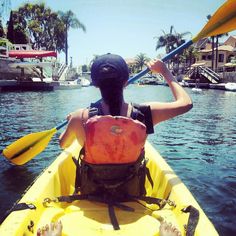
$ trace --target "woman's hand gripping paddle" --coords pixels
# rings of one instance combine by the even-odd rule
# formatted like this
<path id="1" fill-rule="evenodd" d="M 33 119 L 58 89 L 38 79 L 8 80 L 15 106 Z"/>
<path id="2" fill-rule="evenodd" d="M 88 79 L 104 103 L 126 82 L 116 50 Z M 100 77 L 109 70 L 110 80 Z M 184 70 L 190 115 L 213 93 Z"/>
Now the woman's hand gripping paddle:
<path id="1" fill-rule="evenodd" d="M 24 164 L 40 153 L 46 148 L 52 137 L 57 131 L 69 122 L 65 121 L 63 123 L 54 128 L 50 130 L 30 134 L 23 137 L 13 143 L 5 148 L 2 153 L 9 161 L 17 165 L 22 165 Z M 226 33 L 236 29 L 236 0 L 227 0 L 214 14 L 207 23 L 201 31 L 194 37 L 189 41 L 183 44 L 165 56 L 162 60 L 167 61 L 175 55 L 181 52 L 192 44 L 206 37 L 214 36 Z M 132 83 L 150 71 L 148 67 L 133 77 L 129 79 L 128 84 Z"/>

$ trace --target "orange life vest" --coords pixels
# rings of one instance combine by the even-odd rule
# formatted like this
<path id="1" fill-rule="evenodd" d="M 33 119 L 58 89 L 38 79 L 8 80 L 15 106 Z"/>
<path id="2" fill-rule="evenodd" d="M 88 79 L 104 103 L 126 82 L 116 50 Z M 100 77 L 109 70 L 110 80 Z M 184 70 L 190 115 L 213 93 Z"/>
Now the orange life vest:
<path id="1" fill-rule="evenodd" d="M 85 147 L 85 155 L 84 160 L 89 163 L 94 164 L 118 164 L 135 162 L 142 153 L 147 136 L 146 131 L 146 126 L 138 120 L 134 120 L 128 117 L 116 116 L 104 115 L 106 116 L 96 116 L 89 118 L 85 125 L 85 131 L 86 139 L 84 149 Z"/>

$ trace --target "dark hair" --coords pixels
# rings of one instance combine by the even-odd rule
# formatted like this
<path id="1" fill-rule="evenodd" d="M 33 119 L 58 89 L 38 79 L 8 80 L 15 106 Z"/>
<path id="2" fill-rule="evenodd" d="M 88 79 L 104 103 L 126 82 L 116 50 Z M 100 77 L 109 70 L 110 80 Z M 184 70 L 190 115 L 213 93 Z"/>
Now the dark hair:
<path id="1" fill-rule="evenodd" d="M 110 113 L 114 116 L 116 115 L 120 115 L 120 112 L 123 99 L 123 89 L 124 85 L 128 79 L 129 76 L 128 67 L 124 59 L 118 55 L 110 54 L 106 54 L 97 58 L 94 62 L 91 68 L 91 75 L 92 81 L 95 86 L 99 87 L 102 95 L 102 97 L 106 104 L 108 104 Z"/>

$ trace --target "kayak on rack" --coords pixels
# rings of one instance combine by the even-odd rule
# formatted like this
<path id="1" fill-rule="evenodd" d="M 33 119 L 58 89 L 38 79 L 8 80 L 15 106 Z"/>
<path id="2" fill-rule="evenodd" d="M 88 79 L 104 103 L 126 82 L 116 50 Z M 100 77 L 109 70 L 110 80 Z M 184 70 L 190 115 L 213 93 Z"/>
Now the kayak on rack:
<path id="1" fill-rule="evenodd" d="M 93 236 L 98 235 L 146 235 L 159 235 L 159 229 L 161 221 L 165 221 L 172 224 L 180 231 L 182 235 L 209 235 L 214 236 L 218 234 L 214 227 L 192 195 L 187 188 L 170 167 L 150 143 L 146 142 L 145 149 L 145 155 L 148 160 L 147 166 L 154 184 L 152 188 L 149 180 L 145 182 L 146 195 L 152 198 L 159 199 L 159 206 L 140 199 L 136 201 L 129 201 L 124 203 L 125 207 L 120 207 L 114 207 L 116 218 L 119 225 L 119 230 L 115 230 L 109 216 L 108 205 L 102 202 L 90 199 L 70 201 L 72 202 L 57 201 L 65 196 L 73 196 L 75 179 L 76 168 L 72 157 L 78 157 L 81 148 L 76 141 L 69 148 L 63 151 L 56 159 L 39 177 L 28 190 L 19 202 L 15 206 L 0 226 L 0 235 L 4 236 L 37 235 L 37 229 L 42 227 L 51 222 L 61 221 L 63 227 L 62 234 L 70 236 L 79 235 Z M 132 211 L 124 209 L 126 207 Z"/>

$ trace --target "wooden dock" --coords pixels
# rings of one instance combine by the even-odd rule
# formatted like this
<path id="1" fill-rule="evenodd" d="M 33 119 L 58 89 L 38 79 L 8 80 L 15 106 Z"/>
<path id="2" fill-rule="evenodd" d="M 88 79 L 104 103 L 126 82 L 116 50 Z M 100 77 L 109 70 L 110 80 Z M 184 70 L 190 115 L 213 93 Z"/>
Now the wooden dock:
<path id="1" fill-rule="evenodd" d="M 39 81 L 35 82 L 31 81 L 26 81 L 8 80 L 0 80 L 0 92 L 19 91 L 53 91 L 55 86 L 59 86 L 57 82 L 49 82 L 51 83 Z"/>

